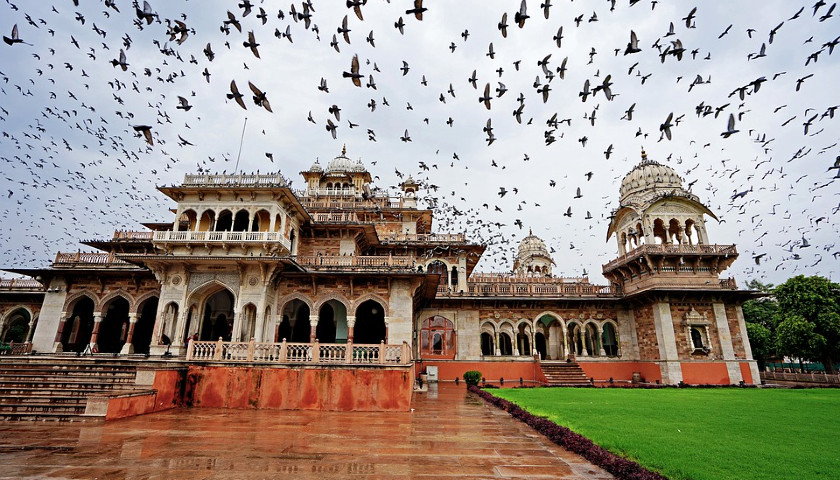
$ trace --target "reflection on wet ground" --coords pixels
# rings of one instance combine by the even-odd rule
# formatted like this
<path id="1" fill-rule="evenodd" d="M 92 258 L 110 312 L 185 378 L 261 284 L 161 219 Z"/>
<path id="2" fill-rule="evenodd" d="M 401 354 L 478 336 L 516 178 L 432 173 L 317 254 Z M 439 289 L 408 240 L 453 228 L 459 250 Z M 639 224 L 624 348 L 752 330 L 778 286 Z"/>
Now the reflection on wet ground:
<path id="1" fill-rule="evenodd" d="M 415 394 L 412 412 L 398 413 L 196 409 L 182 409 L 105 423 L 7 423 L 0 425 L 0 478 L 30 479 L 265 479 L 285 477 L 309 479 L 361 477 L 370 478 L 565 478 L 599 479 L 612 478 L 606 472 L 555 445 L 516 420 L 467 393 L 463 385 L 432 385 L 429 393 Z"/>

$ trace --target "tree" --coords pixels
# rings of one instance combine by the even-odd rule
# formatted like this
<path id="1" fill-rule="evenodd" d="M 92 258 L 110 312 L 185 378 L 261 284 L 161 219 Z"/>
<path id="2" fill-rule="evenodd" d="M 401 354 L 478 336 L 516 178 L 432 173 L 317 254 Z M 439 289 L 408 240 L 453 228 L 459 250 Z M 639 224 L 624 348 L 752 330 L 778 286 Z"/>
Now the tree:
<path id="1" fill-rule="evenodd" d="M 821 362 L 828 373 L 835 373 L 834 361 L 840 357 L 840 285 L 822 277 L 816 276 L 806 277 L 801 275 L 789 279 L 774 289 L 779 311 L 776 317 L 778 321 L 777 334 L 777 345 L 782 354 Z"/>
<path id="2" fill-rule="evenodd" d="M 773 333 L 767 328 L 760 324 L 747 322 L 746 327 L 753 357 L 757 362 L 760 371 L 765 371 L 766 360 L 775 356 L 776 348 L 775 339 Z"/>
<path id="3" fill-rule="evenodd" d="M 776 332 L 778 308 L 778 303 L 772 295 L 773 284 L 764 284 L 757 280 L 751 280 L 746 283 L 747 288 L 761 292 L 768 295 L 745 302 L 742 307 L 747 329 L 748 336 L 752 350 L 753 358 L 757 361 L 759 370 L 765 371 L 767 360 L 777 356 Z"/>

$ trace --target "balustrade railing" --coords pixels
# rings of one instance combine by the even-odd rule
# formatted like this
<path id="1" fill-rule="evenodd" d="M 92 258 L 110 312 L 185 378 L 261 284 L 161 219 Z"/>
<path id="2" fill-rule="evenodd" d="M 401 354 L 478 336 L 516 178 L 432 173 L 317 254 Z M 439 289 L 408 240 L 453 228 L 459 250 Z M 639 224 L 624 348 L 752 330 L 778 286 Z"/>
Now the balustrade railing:
<path id="1" fill-rule="evenodd" d="M 372 269 L 391 269 L 395 268 L 404 269 L 413 269 L 416 262 L 416 258 L 412 256 L 354 256 L 300 256 L 296 257 L 297 263 L 310 269 L 328 268 L 332 269 L 339 268 Z"/>
<path id="2" fill-rule="evenodd" d="M 186 187 L 193 186 L 211 187 L 244 186 L 273 186 L 286 187 L 288 184 L 287 180 L 280 174 L 259 175 L 257 174 L 214 174 L 208 175 L 190 174 L 186 174 L 182 186 Z"/>
<path id="3" fill-rule="evenodd" d="M 186 360 L 194 362 L 298 364 L 405 365 L 409 365 L 412 360 L 410 346 L 405 342 L 398 344 L 354 344 L 350 342 L 343 344 L 319 343 L 296 343 L 284 342 L 278 343 L 256 342 L 252 340 L 248 342 L 226 342 L 221 340 L 215 341 L 190 341 L 187 348 Z"/>
<path id="4" fill-rule="evenodd" d="M 196 242 L 204 242 L 223 243 L 227 242 L 236 243 L 258 243 L 279 242 L 287 248 L 290 246 L 290 241 L 279 232 L 218 231 L 155 231 L 153 237 L 153 241 L 164 242 L 177 242 L 181 243 Z"/>
<path id="5" fill-rule="evenodd" d="M 456 288 L 450 289 L 444 285 L 438 286 L 437 293 L 439 297 L 475 296 L 533 297 L 606 297 L 618 295 L 617 291 L 611 286 L 604 286 L 585 283 L 565 283 L 561 282 L 553 283 L 520 283 L 495 281 L 491 282 L 480 282 L 468 281 L 465 291 L 460 291 Z M 522 281 L 520 276 L 517 280 Z"/>
<path id="6" fill-rule="evenodd" d="M 80 264 L 91 265 L 107 265 L 109 264 L 130 265 L 122 260 L 117 259 L 113 253 L 101 252 L 77 252 L 73 253 L 59 252 L 56 256 L 54 264 L 63 265 L 69 264 L 72 265 Z"/>
<path id="7" fill-rule="evenodd" d="M 646 254 L 675 254 L 698 255 L 733 255 L 738 253 L 735 245 L 728 245 L 706 244 L 697 245 L 681 244 L 645 244 L 639 246 L 604 265 L 604 269 L 609 269 Z"/>
<path id="8" fill-rule="evenodd" d="M 313 220 L 318 223 L 346 223 L 350 222 L 355 223 L 359 222 L 358 216 L 353 212 L 332 212 L 330 213 L 317 213 L 312 215 Z"/>
<path id="9" fill-rule="evenodd" d="M 154 232 L 152 231 L 129 231 L 115 230 L 112 240 L 141 240 L 139 241 L 147 240 L 145 241 L 152 240 Z"/>
<path id="10" fill-rule="evenodd" d="M 39 282 L 33 279 L 23 279 L 19 278 L 17 279 L 0 279 L 0 289 L 7 290 L 11 290 L 20 289 L 25 290 L 36 289 L 41 290 L 44 286 Z"/>
<path id="11" fill-rule="evenodd" d="M 466 241 L 465 234 L 386 234 L 381 239 L 382 243 L 405 242 L 430 243 L 462 243 Z"/>

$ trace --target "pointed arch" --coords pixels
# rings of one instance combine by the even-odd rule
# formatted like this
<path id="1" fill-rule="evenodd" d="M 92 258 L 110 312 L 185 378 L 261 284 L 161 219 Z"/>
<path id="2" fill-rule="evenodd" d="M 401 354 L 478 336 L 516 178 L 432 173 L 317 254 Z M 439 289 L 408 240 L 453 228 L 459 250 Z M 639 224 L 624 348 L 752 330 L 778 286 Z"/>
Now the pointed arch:
<path id="1" fill-rule="evenodd" d="M 344 305 L 347 311 L 351 311 L 350 305 L 354 304 L 342 295 L 337 293 L 329 293 L 317 299 L 314 304 L 314 307 L 311 311 L 315 312 L 320 311 L 321 307 L 329 301 L 334 300 Z M 351 310 L 355 312 L 355 307 Z"/>
<path id="2" fill-rule="evenodd" d="M 357 310 L 360 305 L 366 301 L 371 300 L 375 301 L 383 308 L 384 314 L 387 318 L 389 315 L 389 306 L 387 301 L 386 301 L 380 296 L 374 293 L 369 293 L 357 298 L 357 299 L 352 302 L 352 310 L 355 316 Z"/>
<path id="3" fill-rule="evenodd" d="M 313 301 L 309 297 L 302 294 L 298 292 L 294 292 L 286 295 L 280 298 L 276 303 L 278 313 L 283 312 L 287 304 L 295 300 L 298 300 L 306 304 L 310 311 L 310 312 L 315 310 L 315 306 Z"/>
<path id="4" fill-rule="evenodd" d="M 86 298 L 92 301 L 95 307 L 99 302 L 99 297 L 95 294 L 87 290 L 82 290 L 84 291 L 77 292 L 69 296 L 65 299 L 64 306 L 62 310 L 63 311 L 68 313 L 72 311 L 78 301 L 82 298 Z"/>
<path id="5" fill-rule="evenodd" d="M 113 301 L 117 298 L 122 298 L 128 302 L 130 308 L 134 307 L 134 299 L 129 293 L 122 289 L 119 289 L 106 295 L 96 304 L 96 311 L 104 311 L 107 306 Z"/>
<path id="6" fill-rule="evenodd" d="M 237 295 L 232 288 L 217 279 L 213 279 L 194 288 L 188 295 L 186 305 L 190 305 L 197 302 L 203 298 L 207 297 L 223 289 L 229 291 L 236 300 Z"/>
<path id="7" fill-rule="evenodd" d="M 145 302 L 152 298 L 158 298 L 159 300 L 160 292 L 158 291 L 151 291 L 141 295 L 134 300 L 134 304 L 131 305 L 131 312 L 139 314 L 142 306 Z"/>

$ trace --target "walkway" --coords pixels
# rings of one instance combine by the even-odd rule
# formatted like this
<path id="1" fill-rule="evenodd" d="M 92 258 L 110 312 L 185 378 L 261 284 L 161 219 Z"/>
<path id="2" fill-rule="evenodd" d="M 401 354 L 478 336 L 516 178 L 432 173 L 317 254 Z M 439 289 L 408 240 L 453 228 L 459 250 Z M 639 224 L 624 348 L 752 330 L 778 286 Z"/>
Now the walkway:
<path id="1" fill-rule="evenodd" d="M 101 424 L 0 423 L 0 478 L 123 479 L 262 479 L 282 477 L 304 479 L 363 477 L 370 478 L 528 478 L 607 479 L 609 474 L 553 444 L 518 421 L 466 393 L 464 385 L 444 384 L 428 393 L 415 395 L 414 413 L 345 413 L 298 411 L 182 409 Z"/>

